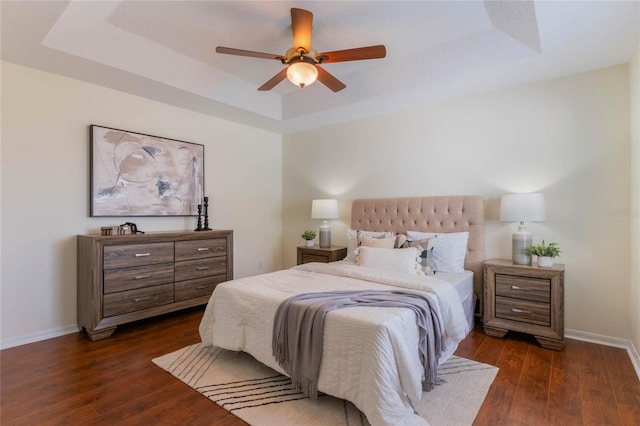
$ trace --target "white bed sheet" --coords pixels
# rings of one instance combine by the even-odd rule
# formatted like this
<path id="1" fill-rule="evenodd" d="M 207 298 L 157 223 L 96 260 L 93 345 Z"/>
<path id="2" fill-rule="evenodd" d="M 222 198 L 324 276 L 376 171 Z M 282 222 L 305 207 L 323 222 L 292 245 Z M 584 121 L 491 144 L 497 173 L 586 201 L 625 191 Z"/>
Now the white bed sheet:
<path id="1" fill-rule="evenodd" d="M 335 262 L 331 264 L 312 263 L 277 272 L 235 280 L 218 285 L 207 306 L 200 328 L 202 342 L 231 350 L 245 351 L 276 371 L 283 372 L 272 355 L 272 333 L 275 311 L 281 302 L 292 295 L 310 292 L 355 289 L 374 289 L 387 290 L 399 287 L 430 292 L 436 301 L 443 321 L 447 356 L 440 359 L 442 363 L 467 334 L 469 329 L 458 291 L 450 284 L 438 278 L 396 273 Z M 421 388 L 422 367 L 418 355 L 418 332 L 414 313 L 408 309 L 357 307 L 333 311 L 328 314 L 325 323 L 325 337 L 318 386 L 320 391 L 352 402 L 363 411 L 372 425 L 424 425 L 424 420 L 412 412 L 411 403 L 419 401 L 423 394 Z"/>
<path id="2" fill-rule="evenodd" d="M 466 271 L 461 273 L 434 273 L 435 277 L 446 281 L 453 285 L 460 296 L 467 321 L 469 325 L 469 330 L 472 330 L 474 326 L 474 318 L 476 299 L 477 299 L 474 290 L 474 274 L 470 271 Z"/>
<path id="3" fill-rule="evenodd" d="M 467 322 L 469 326 L 469 332 L 473 329 L 475 322 L 475 308 L 477 297 L 474 291 L 474 275 L 472 271 L 466 271 L 459 273 L 445 273 L 437 272 L 433 275 L 434 277 L 445 281 L 453 285 L 457 291 L 460 297 Z M 343 263 L 352 265 L 356 264 L 345 259 L 335 263 Z"/>

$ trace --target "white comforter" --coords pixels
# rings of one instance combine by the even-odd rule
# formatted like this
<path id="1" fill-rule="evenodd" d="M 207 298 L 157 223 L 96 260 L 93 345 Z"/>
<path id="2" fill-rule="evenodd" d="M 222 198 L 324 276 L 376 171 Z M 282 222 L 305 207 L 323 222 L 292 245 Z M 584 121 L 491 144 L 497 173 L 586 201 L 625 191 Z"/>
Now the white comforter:
<path id="1" fill-rule="evenodd" d="M 202 343 L 231 350 L 244 351 L 274 370 L 283 373 L 272 354 L 272 331 L 275 312 L 282 301 L 296 294 L 337 290 L 375 289 L 382 290 L 399 287 L 428 292 L 437 300 L 443 324 L 447 358 L 469 331 L 459 295 L 451 284 L 430 276 L 420 276 L 362 267 L 343 262 L 336 262 L 328 264 L 312 263 L 302 265 L 286 270 L 230 281 L 217 286 L 209 302 L 200 326 Z M 415 314 L 409 309 L 389 308 L 354 307 L 329 312 L 325 321 L 324 342 L 318 387 L 321 392 L 351 401 L 365 414 L 372 425 L 425 425 L 425 421 L 413 412 L 412 405 L 422 397 L 421 382 L 423 371 L 418 354 L 418 331 L 415 321 Z"/>

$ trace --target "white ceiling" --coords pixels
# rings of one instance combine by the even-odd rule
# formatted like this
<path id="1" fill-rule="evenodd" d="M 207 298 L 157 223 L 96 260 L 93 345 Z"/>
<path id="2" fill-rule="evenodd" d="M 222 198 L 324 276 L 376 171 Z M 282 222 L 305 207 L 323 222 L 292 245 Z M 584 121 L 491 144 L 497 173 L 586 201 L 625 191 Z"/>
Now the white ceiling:
<path id="1" fill-rule="evenodd" d="M 288 133 L 515 85 L 567 75 L 628 62 L 639 41 L 640 2 L 627 1 L 257 1 L 1 1 L 1 53 L 4 60 L 60 74 L 279 133 Z M 379 44 L 387 46 L 387 56 L 383 59 L 327 64 L 323 67 L 348 86 L 336 94 L 318 82 L 301 90 L 285 80 L 269 92 L 257 92 L 257 88 L 282 69 L 280 61 L 216 54 L 216 45 L 283 55 L 291 45 L 290 7 L 308 9 L 314 14 L 312 47 L 322 52 Z"/>

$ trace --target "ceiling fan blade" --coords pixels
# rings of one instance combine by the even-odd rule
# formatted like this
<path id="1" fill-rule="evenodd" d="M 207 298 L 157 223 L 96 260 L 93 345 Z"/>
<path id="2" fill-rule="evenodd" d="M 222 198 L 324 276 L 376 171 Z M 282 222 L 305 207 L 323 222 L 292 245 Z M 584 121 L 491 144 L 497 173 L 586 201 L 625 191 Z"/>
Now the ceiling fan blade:
<path id="1" fill-rule="evenodd" d="M 318 71 L 318 75 L 317 79 L 331 90 L 334 92 L 338 92 L 346 87 L 346 85 L 340 81 L 338 79 L 318 65 L 315 65 Z"/>
<path id="2" fill-rule="evenodd" d="M 293 47 L 297 52 L 299 48 L 303 47 L 308 54 L 311 50 L 311 44 L 312 28 L 313 14 L 306 10 L 295 8 L 291 8 L 291 15 L 293 38 Z"/>
<path id="3" fill-rule="evenodd" d="M 282 70 L 268 81 L 258 88 L 259 91 L 266 91 L 270 90 L 280 83 L 280 82 L 286 78 L 287 74 L 287 68 L 283 68 Z"/>
<path id="4" fill-rule="evenodd" d="M 272 54 L 252 51 L 238 49 L 226 47 L 219 46 L 215 48 L 217 53 L 234 55 L 241 56 L 260 58 L 269 59 L 277 59 L 283 61 L 287 60 L 285 56 Z"/>
<path id="5" fill-rule="evenodd" d="M 386 55 L 386 49 L 384 45 L 376 45 L 374 46 L 370 46 L 350 49 L 328 52 L 321 53 L 317 55 L 318 60 L 322 63 L 340 62 L 371 59 L 384 58 Z"/>

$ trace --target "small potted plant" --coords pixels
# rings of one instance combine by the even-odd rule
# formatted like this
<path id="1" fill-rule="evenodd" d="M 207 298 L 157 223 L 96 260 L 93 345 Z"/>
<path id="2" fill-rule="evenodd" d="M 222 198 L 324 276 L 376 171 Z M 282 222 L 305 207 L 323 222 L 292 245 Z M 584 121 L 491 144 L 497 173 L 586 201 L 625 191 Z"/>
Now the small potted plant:
<path id="1" fill-rule="evenodd" d="M 537 262 L 539 267 L 544 267 L 548 268 L 553 266 L 553 258 L 559 256 L 561 252 L 559 248 L 557 243 L 553 242 L 546 245 L 544 240 L 542 240 L 542 243 L 530 247 L 526 249 L 526 254 L 538 256 Z"/>
<path id="2" fill-rule="evenodd" d="M 309 247 L 313 247 L 314 245 L 314 240 L 316 237 L 317 233 L 313 230 L 305 230 L 301 235 L 301 236 L 306 242 L 306 246 Z"/>

